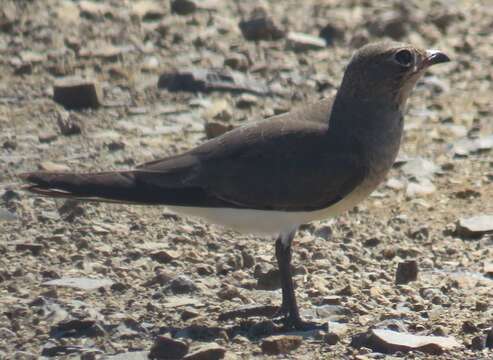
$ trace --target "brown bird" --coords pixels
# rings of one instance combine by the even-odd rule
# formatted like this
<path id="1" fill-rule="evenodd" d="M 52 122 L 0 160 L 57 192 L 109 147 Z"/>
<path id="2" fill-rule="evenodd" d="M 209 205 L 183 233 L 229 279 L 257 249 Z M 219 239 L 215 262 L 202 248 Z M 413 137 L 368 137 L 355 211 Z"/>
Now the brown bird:
<path id="1" fill-rule="evenodd" d="M 450 60 L 444 53 L 434 50 L 422 50 L 408 44 L 384 42 L 366 45 L 354 54 L 347 68 L 336 96 L 295 110 L 238 128 L 182 154 L 144 164 L 133 170 L 82 174 L 38 172 L 22 174 L 22 178 L 31 183 L 26 189 L 41 195 L 95 201 L 103 201 L 150 205 L 163 205 L 180 214 L 203 217 L 211 222 L 249 233 L 270 234 L 277 236 L 276 256 L 281 276 L 282 290 L 282 303 L 280 310 L 288 327 L 303 329 L 313 326 L 301 319 L 296 301 L 291 272 L 291 244 L 298 227 L 302 224 L 335 216 L 351 208 L 364 199 L 382 182 L 397 156 L 401 140 L 405 104 L 415 84 L 429 66 Z"/>

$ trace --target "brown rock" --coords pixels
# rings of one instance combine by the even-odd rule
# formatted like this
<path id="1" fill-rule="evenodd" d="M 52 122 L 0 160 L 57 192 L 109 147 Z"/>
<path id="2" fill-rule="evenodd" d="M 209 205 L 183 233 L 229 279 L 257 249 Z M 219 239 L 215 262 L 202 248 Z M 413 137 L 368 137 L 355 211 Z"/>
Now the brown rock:
<path id="1" fill-rule="evenodd" d="M 418 266 L 416 260 L 410 260 L 399 263 L 397 268 L 395 282 L 397 284 L 406 284 L 412 281 L 416 281 L 418 274 Z"/>
<path id="2" fill-rule="evenodd" d="M 285 35 L 284 31 L 269 17 L 265 10 L 257 8 L 251 13 L 250 19 L 241 21 L 239 25 L 241 31 L 244 37 L 248 40 L 256 41 L 261 40 L 277 40 L 283 38 Z"/>
<path id="3" fill-rule="evenodd" d="M 50 132 L 43 132 L 38 135 L 38 139 L 40 143 L 49 143 L 55 141 L 57 138 L 58 137 L 56 133 Z"/>
<path id="4" fill-rule="evenodd" d="M 66 172 L 70 171 L 70 167 L 64 164 L 60 164 L 49 161 L 43 161 L 39 166 L 42 171 L 62 172 Z"/>
<path id="5" fill-rule="evenodd" d="M 166 264 L 169 263 L 174 260 L 179 258 L 180 254 L 178 252 L 171 250 L 160 250 L 150 254 L 151 259 L 160 263 Z"/>
<path id="6" fill-rule="evenodd" d="M 198 347 L 184 357 L 184 360 L 216 360 L 224 358 L 226 351 L 227 350 L 216 343 L 212 343 L 202 346 Z"/>
<path id="7" fill-rule="evenodd" d="M 460 218 L 456 226 L 456 232 L 459 236 L 468 237 L 479 237 L 485 234 L 489 233 L 493 233 L 493 215 L 489 214 L 484 214 L 466 218 Z"/>
<path id="8" fill-rule="evenodd" d="M 288 353 L 297 348 L 302 344 L 302 337 L 298 336 L 286 335 L 280 335 L 276 336 L 271 336 L 266 338 L 262 343 L 261 347 L 263 353 L 271 355 L 284 354 Z"/>
<path id="9" fill-rule="evenodd" d="M 56 81 L 54 87 L 54 93 L 53 97 L 54 101 L 62 105 L 67 109 L 72 109 L 74 110 L 88 108 L 96 108 L 101 105 L 100 96 L 100 91 L 98 83 L 95 81 L 69 77 L 67 78 L 63 78 Z"/>
<path id="10" fill-rule="evenodd" d="M 216 121 L 208 121 L 204 126 L 207 138 L 210 139 L 217 137 L 233 129 L 233 126 L 230 124 L 226 124 L 222 122 Z"/>
<path id="11" fill-rule="evenodd" d="M 181 359 L 187 354 L 189 347 L 187 343 L 173 339 L 169 337 L 165 336 L 158 336 L 155 340 L 149 354 L 149 359 Z"/>
<path id="12" fill-rule="evenodd" d="M 110 287 L 113 283 L 113 281 L 106 279 L 95 279 L 83 277 L 67 277 L 48 281 L 43 283 L 43 285 L 52 286 L 68 287 L 73 288 L 84 290 L 93 290 L 105 287 Z"/>
<path id="13" fill-rule="evenodd" d="M 291 49 L 296 52 L 304 52 L 310 50 L 319 50 L 325 48 L 326 44 L 325 40 L 319 37 L 303 33 L 293 32 L 289 32 L 287 36 L 287 46 Z"/>
<path id="14" fill-rule="evenodd" d="M 448 350 L 461 346 L 453 337 L 429 336 L 419 336 L 411 334 L 398 332 L 390 330 L 378 329 L 372 329 L 369 341 L 369 347 L 376 351 L 381 351 L 387 353 L 393 353 L 399 351 L 410 351 L 417 350 L 429 354 L 439 355 Z"/>

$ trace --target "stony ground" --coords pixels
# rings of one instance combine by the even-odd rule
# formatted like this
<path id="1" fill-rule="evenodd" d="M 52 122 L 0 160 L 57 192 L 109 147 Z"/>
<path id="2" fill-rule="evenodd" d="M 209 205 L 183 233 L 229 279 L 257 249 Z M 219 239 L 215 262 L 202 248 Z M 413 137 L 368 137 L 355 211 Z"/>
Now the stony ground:
<path id="1" fill-rule="evenodd" d="M 266 357 L 277 350 L 282 358 L 311 359 L 433 358 L 452 359 L 485 359 L 493 357 L 493 255 L 492 246 L 493 184 L 493 70 L 493 10 L 488 0 L 384 2 L 332 0 L 242 2 L 228 1 L 135 1 L 78 2 L 65 0 L 3 1 L 0 15 L 0 358 L 30 359 L 39 357 L 145 359 L 153 346 L 153 354 L 200 359 Z M 228 312 L 240 308 L 269 312 L 280 300 L 272 240 L 238 234 L 191 219 L 180 218 L 163 209 L 111 204 L 85 204 L 33 197 L 21 191 L 16 174 L 35 169 L 84 171 L 128 168 L 139 163 L 183 151 L 233 126 L 291 109 L 297 105 L 334 94 L 351 53 L 364 43 L 390 37 L 447 52 L 454 62 L 432 69 L 416 88 L 409 103 L 405 136 L 398 162 L 383 185 L 358 208 L 336 219 L 303 227 L 297 236 L 294 259 L 298 300 L 306 318 L 329 322 L 329 330 L 288 335 L 267 317 L 235 318 Z M 225 69 L 250 80 L 226 91 L 188 92 L 158 88 L 159 76 L 189 69 Z M 69 111 L 52 99 L 56 79 L 75 75 L 101 87 L 100 107 Z M 411 339 L 403 334 L 444 337 L 449 342 L 412 349 Z M 402 335 L 396 342 L 370 329 L 392 329 Z M 288 32 L 304 32 L 309 38 Z M 417 280 L 412 281 L 417 264 Z"/>

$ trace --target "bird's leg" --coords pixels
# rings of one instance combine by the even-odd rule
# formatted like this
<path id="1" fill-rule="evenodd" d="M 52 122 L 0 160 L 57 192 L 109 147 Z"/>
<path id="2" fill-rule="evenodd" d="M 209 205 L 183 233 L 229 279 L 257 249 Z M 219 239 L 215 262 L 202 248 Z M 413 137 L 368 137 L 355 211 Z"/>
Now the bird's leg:
<path id="1" fill-rule="evenodd" d="M 297 230 L 295 230 L 287 234 L 280 234 L 276 242 L 276 256 L 281 277 L 282 295 L 282 304 L 279 312 L 285 313 L 286 326 L 300 330 L 305 330 L 317 328 L 317 324 L 303 321 L 300 317 L 295 295 L 293 279 L 292 280 L 291 261 L 292 256 L 291 243 Z"/>
<path id="2" fill-rule="evenodd" d="M 294 289 L 294 284 L 292 279 L 291 262 L 292 255 L 291 244 L 294 237 L 295 231 L 287 234 L 280 234 L 275 244 L 276 248 L 275 253 L 281 277 L 282 297 L 282 304 L 279 312 L 283 313 L 288 320 L 301 320 L 296 301 Z"/>

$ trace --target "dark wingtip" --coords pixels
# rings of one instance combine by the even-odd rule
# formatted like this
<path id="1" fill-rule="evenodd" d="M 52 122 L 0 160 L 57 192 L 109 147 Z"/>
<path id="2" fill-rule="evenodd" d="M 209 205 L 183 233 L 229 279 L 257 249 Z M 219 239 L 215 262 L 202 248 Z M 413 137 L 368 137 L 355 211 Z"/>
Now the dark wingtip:
<path id="1" fill-rule="evenodd" d="M 44 182 L 45 182 L 44 177 L 43 175 L 47 175 L 47 173 L 39 172 L 28 172 L 24 173 L 21 173 L 17 175 L 20 179 L 26 182 L 36 184 L 40 184 Z"/>

